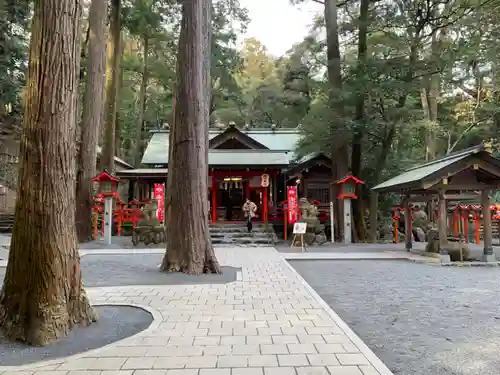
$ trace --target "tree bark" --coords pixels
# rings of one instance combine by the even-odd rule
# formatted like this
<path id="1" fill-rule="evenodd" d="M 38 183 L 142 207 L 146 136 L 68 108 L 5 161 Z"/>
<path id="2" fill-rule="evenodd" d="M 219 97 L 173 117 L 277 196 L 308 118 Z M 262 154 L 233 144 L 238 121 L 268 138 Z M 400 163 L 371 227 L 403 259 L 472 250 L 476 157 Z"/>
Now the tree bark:
<path id="1" fill-rule="evenodd" d="M 106 30 L 107 8 L 107 0 L 93 0 L 90 7 L 89 16 L 89 31 L 87 81 L 84 93 L 81 142 L 79 151 L 76 199 L 76 225 L 79 242 L 86 242 L 92 238 L 92 229 L 91 210 L 93 202 L 93 184 L 91 180 L 96 174 L 96 165 L 98 140 L 102 125 L 104 102 L 105 73 Z"/>
<path id="2" fill-rule="evenodd" d="M 120 105 L 120 91 L 122 87 L 123 83 L 123 69 L 122 65 L 125 47 L 123 38 L 120 36 L 120 51 L 117 64 L 118 74 L 117 72 L 118 80 L 116 85 L 115 104 L 116 102 L 115 125 L 115 139 L 114 137 L 115 145 L 114 147 L 115 151 L 115 156 L 122 157 L 121 132 Z"/>
<path id="3" fill-rule="evenodd" d="M 121 0 L 111 0 L 111 11 L 109 31 L 109 38 L 107 50 L 106 73 L 106 105 L 104 133 L 104 140 L 103 147 L 100 159 L 101 169 L 106 169 L 110 172 L 114 171 L 115 143 L 115 136 L 116 114 L 117 103 L 116 99 L 117 89 L 117 84 L 119 77 L 119 62 L 121 29 L 120 20 L 120 12 Z"/>
<path id="4" fill-rule="evenodd" d="M 143 66 L 141 83 L 139 97 L 139 111 L 137 123 L 136 128 L 136 137 L 134 147 L 134 166 L 139 167 L 141 163 L 141 145 L 143 133 L 144 115 L 145 111 L 146 97 L 146 93 L 148 81 L 148 65 L 149 43 L 149 38 L 147 34 L 143 37 Z"/>
<path id="5" fill-rule="evenodd" d="M 330 136 L 332 140 L 332 182 L 330 195 L 334 205 L 336 221 L 335 222 L 335 231 L 341 239 L 343 235 L 343 223 L 344 219 L 343 204 L 336 198 L 340 192 L 339 186 L 333 183 L 348 174 L 348 167 L 349 159 L 348 155 L 347 142 L 344 135 L 337 128 L 339 122 L 344 120 L 344 103 L 342 97 L 342 79 L 339 36 L 338 33 L 339 28 L 338 24 L 337 5 L 337 0 L 325 0 L 324 4 L 325 8 L 324 10 L 327 38 L 327 57 L 328 79 L 330 86 L 330 104 L 332 111 L 332 116 L 330 126 Z"/>
<path id="6" fill-rule="evenodd" d="M 351 169 L 354 176 L 360 178 L 363 169 L 362 164 L 362 156 L 364 135 L 366 123 L 365 103 L 366 97 L 366 88 L 362 84 L 360 89 L 357 93 L 357 97 L 355 109 L 355 119 L 357 128 L 353 136 L 351 160 Z M 366 68 L 367 50 L 368 18 L 370 0 L 361 0 L 360 7 L 359 23 L 358 42 L 358 74 L 364 75 Z M 359 198 L 353 201 L 352 210 L 353 208 L 353 215 L 354 227 L 358 240 L 364 241 L 367 237 L 367 233 L 364 215 L 362 189 L 364 189 L 363 185 L 359 185 Z"/>
<path id="7" fill-rule="evenodd" d="M 211 0 L 183 0 L 182 5 L 182 17 L 177 67 L 177 82 L 173 129 L 171 133 L 169 169 L 167 193 L 169 193 L 166 224 L 167 250 L 161 266 L 161 271 L 177 271 L 189 274 L 220 273 L 220 268 L 211 241 L 208 223 L 208 201 L 207 197 L 208 165 L 208 144 L 209 104 L 208 78 L 210 74 L 210 40 Z"/>
<path id="8" fill-rule="evenodd" d="M 75 137 L 79 66 L 80 62 L 80 32 L 81 0 L 46 0 L 35 2 L 31 37 L 29 66 L 23 129 L 20 150 L 20 166 L 15 218 L 8 264 L 0 298 L 0 327 L 8 338 L 35 345 L 45 345 L 66 335 L 75 324 L 89 324 L 96 318 L 83 288 L 75 227 L 75 164 L 76 146 Z"/>

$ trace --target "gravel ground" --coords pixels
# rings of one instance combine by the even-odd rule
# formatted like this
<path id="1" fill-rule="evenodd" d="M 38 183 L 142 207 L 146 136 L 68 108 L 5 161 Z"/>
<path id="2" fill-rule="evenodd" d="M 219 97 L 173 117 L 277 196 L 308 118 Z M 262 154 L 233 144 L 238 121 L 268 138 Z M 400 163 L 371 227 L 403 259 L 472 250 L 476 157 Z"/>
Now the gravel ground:
<path id="1" fill-rule="evenodd" d="M 368 260 L 348 261 L 301 261 L 289 261 L 293 266 L 317 292 L 348 324 L 396 375 L 498 375 L 500 371 L 500 312 L 500 268 L 462 268 L 433 266 L 401 261 L 372 261 Z"/>
<path id="2" fill-rule="evenodd" d="M 144 310 L 138 308 L 127 306 L 98 306 L 99 321 L 87 327 L 83 328 L 79 327 L 71 331 L 69 335 L 53 344 L 43 347 L 33 347 L 17 343 L 8 342 L 0 336 L 0 364 L 3 366 L 12 366 L 23 365 L 51 359 L 60 358 L 98 348 L 131 336 L 144 330 L 150 325 L 153 319 L 150 313 Z"/>
<path id="3" fill-rule="evenodd" d="M 157 266 L 162 262 L 163 254 L 141 254 L 119 255 L 107 255 L 87 254 L 81 258 L 81 262 L 83 273 L 83 279 L 86 287 L 124 286 L 131 285 L 179 285 L 202 284 L 223 284 L 236 281 L 237 277 L 237 272 L 241 269 L 230 267 L 222 267 L 222 274 L 205 274 L 198 276 L 191 276 L 179 273 L 160 273 Z M 4 280 L 5 268 L 0 267 L 0 282 Z"/>

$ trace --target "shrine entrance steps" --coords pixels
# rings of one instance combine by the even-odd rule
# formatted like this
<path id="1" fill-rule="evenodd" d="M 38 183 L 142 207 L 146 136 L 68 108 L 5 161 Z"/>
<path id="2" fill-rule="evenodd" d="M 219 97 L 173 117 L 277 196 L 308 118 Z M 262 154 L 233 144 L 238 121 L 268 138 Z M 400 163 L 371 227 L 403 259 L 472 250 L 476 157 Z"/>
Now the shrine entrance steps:
<path id="1" fill-rule="evenodd" d="M 14 225 L 14 214 L 1 213 L 0 216 L 0 233 L 11 233 Z"/>
<path id="2" fill-rule="evenodd" d="M 237 223 L 227 223 L 219 222 L 210 224 L 210 232 L 213 245 L 254 246 L 273 245 L 277 242 L 277 238 L 272 226 L 269 222 L 267 232 L 265 224 L 260 223 L 253 223 L 253 228 L 252 233 L 248 233 L 247 227 L 245 222 Z"/>

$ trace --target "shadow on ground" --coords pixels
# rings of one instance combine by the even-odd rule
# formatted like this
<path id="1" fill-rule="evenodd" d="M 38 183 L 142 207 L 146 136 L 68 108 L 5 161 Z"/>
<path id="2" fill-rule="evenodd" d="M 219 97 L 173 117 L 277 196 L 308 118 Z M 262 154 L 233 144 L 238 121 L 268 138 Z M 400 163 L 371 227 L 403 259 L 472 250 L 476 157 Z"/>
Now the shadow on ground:
<path id="1" fill-rule="evenodd" d="M 158 268 L 163 258 L 163 254 L 141 254 L 119 255 L 100 255 L 86 254 L 81 260 L 85 287 L 123 286 L 132 285 L 181 285 L 204 284 L 226 284 L 237 280 L 237 273 L 241 269 L 230 267 L 222 267 L 222 274 L 204 274 L 197 276 L 192 276 L 179 273 L 161 273 Z"/>
<path id="2" fill-rule="evenodd" d="M 88 254 L 81 258 L 81 264 L 83 272 L 83 278 L 85 287 L 97 287 L 151 285 L 183 285 L 206 284 L 225 284 L 233 282 L 237 280 L 237 273 L 242 269 L 231 267 L 221 267 L 223 274 L 204 274 L 197 276 L 192 276 L 179 273 L 161 273 L 158 268 L 163 258 L 163 254 L 150 254 L 110 255 Z M 0 282 L 2 282 L 5 274 L 5 268 L 0 266 Z"/>
<path id="3" fill-rule="evenodd" d="M 60 358 L 82 353 L 90 350 L 99 348 L 134 335 L 148 328 L 154 319 L 151 314 L 145 310 L 139 308 L 128 306 L 95 306 L 99 316 L 99 321 L 87 327 L 77 327 L 66 337 L 48 346 L 42 347 L 35 347 L 29 346 L 19 343 L 11 343 L 0 336 L 0 364 L 3 366 L 16 366 L 23 365 Z"/>

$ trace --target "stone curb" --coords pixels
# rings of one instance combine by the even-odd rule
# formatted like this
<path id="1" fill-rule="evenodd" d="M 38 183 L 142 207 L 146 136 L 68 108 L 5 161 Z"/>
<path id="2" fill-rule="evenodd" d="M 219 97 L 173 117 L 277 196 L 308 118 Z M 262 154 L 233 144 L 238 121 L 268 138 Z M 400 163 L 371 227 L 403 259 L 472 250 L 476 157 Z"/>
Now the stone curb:
<path id="1" fill-rule="evenodd" d="M 46 361 L 42 361 L 25 365 L 15 366 L 0 366 L 0 372 L 30 370 L 48 366 L 57 365 L 85 357 L 97 356 L 101 352 L 105 350 L 116 346 L 123 341 L 136 339 L 142 336 L 147 336 L 147 334 L 157 329 L 163 320 L 161 313 L 157 310 L 149 306 L 131 303 L 122 302 L 118 303 L 107 302 L 105 303 L 96 304 L 92 306 L 127 306 L 139 308 L 148 312 L 152 315 L 153 320 L 148 328 L 136 334 L 95 349 L 90 350 L 80 353 L 61 358 L 51 359 Z M 116 289 L 116 287 L 99 287 L 97 288 L 87 288 L 86 291 L 96 291 L 106 289 Z M 138 286 L 129 286 L 132 287 L 140 287 Z"/>
<path id="2" fill-rule="evenodd" d="M 350 328 L 342 319 L 316 292 L 294 268 L 290 265 L 286 259 L 282 259 L 288 269 L 295 274 L 297 278 L 300 282 L 317 302 L 318 302 L 349 339 L 353 342 L 360 351 L 367 359 L 374 368 L 378 371 L 380 375 L 395 375 L 387 367 L 360 338 Z"/>

